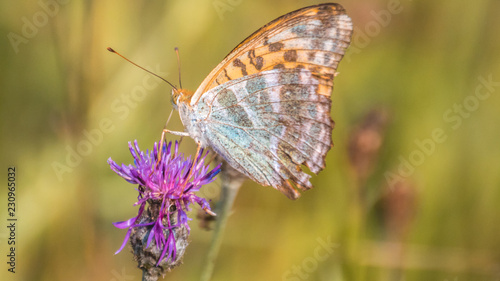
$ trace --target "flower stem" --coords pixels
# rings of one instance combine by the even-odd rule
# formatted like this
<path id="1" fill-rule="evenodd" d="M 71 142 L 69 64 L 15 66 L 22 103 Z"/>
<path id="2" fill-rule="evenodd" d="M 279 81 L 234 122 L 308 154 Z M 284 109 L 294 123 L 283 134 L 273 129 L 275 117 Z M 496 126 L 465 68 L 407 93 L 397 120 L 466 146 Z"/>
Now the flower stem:
<path id="1" fill-rule="evenodd" d="M 221 172 L 221 193 L 219 202 L 217 204 L 216 210 L 217 218 L 212 240 L 200 280 L 203 281 L 209 281 L 212 276 L 215 263 L 222 241 L 223 233 L 235 199 L 239 189 L 246 178 L 240 174 L 226 163 L 224 163 Z"/>

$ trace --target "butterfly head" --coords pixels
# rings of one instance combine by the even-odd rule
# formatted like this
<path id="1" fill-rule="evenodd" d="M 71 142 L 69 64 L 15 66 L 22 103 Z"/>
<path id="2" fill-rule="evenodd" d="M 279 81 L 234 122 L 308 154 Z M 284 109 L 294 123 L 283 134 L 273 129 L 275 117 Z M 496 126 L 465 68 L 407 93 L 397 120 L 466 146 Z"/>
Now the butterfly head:
<path id="1" fill-rule="evenodd" d="M 178 106 L 182 103 L 189 105 L 189 104 L 194 93 L 190 91 L 183 89 L 178 89 L 174 88 L 172 91 L 172 95 L 171 100 L 173 105 L 175 109 L 178 109 Z"/>

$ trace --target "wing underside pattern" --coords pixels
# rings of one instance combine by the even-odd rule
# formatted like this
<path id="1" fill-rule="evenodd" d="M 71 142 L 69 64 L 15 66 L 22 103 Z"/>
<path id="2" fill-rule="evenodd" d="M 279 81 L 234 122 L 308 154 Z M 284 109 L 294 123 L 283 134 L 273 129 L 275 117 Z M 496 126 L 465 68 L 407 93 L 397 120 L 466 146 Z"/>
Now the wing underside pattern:
<path id="1" fill-rule="evenodd" d="M 251 35 L 230 52 L 228 56 L 207 76 L 195 93 L 191 101 L 191 105 L 195 104 L 204 93 L 217 86 L 232 80 L 276 68 L 305 68 L 318 75 L 322 75 L 329 79 L 333 79 L 337 66 L 349 45 L 352 33 L 352 23 L 342 6 L 334 3 L 329 3 L 307 7 L 287 14 L 269 23 Z"/>
<path id="2" fill-rule="evenodd" d="M 312 172 L 317 173 L 324 168 L 326 154 L 332 146 L 331 135 L 334 124 L 330 117 L 331 103 L 330 97 L 333 89 L 333 80 L 339 63 L 349 45 L 352 33 L 352 22 L 340 5 L 331 3 L 307 7 L 287 14 L 271 22 L 257 31 L 242 42 L 216 67 L 202 83 L 191 99 L 190 106 L 199 131 L 206 142 L 232 166 L 260 184 L 272 186 L 294 200 L 301 195 L 297 190 L 306 190 L 312 188 L 309 175 L 302 171 L 301 165 L 307 165 Z"/>
<path id="3" fill-rule="evenodd" d="M 302 171 L 301 165 L 305 163 L 315 174 L 325 167 L 325 155 L 332 145 L 331 138 L 333 123 L 330 117 L 331 100 L 328 96 L 315 94 L 321 86 L 327 86 L 332 81 L 317 79 L 309 70 L 272 70 L 234 80 L 222 86 L 217 87 L 205 94 L 198 105 L 210 108 L 205 115 L 199 117 L 200 123 L 204 128 L 206 140 L 214 150 L 226 159 L 228 163 L 262 185 L 273 186 L 291 198 L 296 198 L 300 195 L 295 188 L 306 190 L 312 188 L 308 174 Z"/>

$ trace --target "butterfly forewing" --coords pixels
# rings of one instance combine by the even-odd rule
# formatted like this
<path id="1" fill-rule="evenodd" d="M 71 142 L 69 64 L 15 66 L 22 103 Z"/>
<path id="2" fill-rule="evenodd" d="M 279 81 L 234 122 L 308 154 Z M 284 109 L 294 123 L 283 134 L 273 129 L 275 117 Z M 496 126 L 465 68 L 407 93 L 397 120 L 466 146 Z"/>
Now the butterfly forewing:
<path id="1" fill-rule="evenodd" d="M 352 23 L 342 7 L 337 4 L 322 4 L 301 9 L 278 18 L 251 35 L 233 50 L 210 74 L 203 82 L 192 98 L 189 108 L 180 112 L 191 136 L 198 136 L 203 145 L 210 146 L 232 166 L 255 181 L 263 185 L 270 185 L 279 190 L 292 199 L 298 198 L 300 194 L 297 189 L 305 190 L 311 188 L 310 175 L 302 171 L 301 165 L 306 164 L 315 174 L 324 168 L 326 154 L 332 145 L 331 136 L 333 122 L 330 117 L 331 103 L 330 97 L 337 66 L 349 44 L 352 32 Z"/>
<path id="2" fill-rule="evenodd" d="M 238 45 L 207 77 L 199 87 L 191 100 L 192 104 L 196 103 L 201 95 L 210 89 L 231 80 L 237 79 L 245 76 L 276 68 L 305 68 L 322 75 L 332 81 L 337 66 L 350 42 L 352 31 L 352 23 L 342 6 L 334 3 L 329 3 L 303 8 L 280 17 L 261 28 Z M 330 86 L 323 94 L 330 94 L 332 90 Z"/>

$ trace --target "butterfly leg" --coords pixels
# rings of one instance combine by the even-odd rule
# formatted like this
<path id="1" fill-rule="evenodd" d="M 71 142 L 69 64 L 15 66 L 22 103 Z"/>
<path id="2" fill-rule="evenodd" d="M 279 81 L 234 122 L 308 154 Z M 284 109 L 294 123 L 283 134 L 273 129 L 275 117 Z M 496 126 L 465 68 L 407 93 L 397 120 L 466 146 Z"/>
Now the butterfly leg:
<path id="1" fill-rule="evenodd" d="M 202 157 L 201 149 L 201 145 L 200 143 L 196 143 L 198 144 L 196 153 L 194 158 L 193 163 L 190 169 L 187 179 L 188 180 L 190 179 L 192 175 L 198 160 L 198 159 Z M 207 213 L 213 216 L 217 216 L 215 215 L 217 214 L 207 208 L 206 207 L 202 209 Z"/>
<path id="2" fill-rule="evenodd" d="M 199 157 L 201 157 L 200 153 L 201 147 L 201 146 L 198 142 L 197 150 L 194 158 L 193 163 L 191 167 L 188 175 L 187 177 L 188 181 L 191 177 L 197 161 Z"/>
<path id="3" fill-rule="evenodd" d="M 160 149 L 163 146 L 164 138 L 166 133 L 167 133 L 183 137 L 186 136 L 190 136 L 189 133 L 185 132 L 173 131 L 167 129 L 163 129 L 161 136 L 160 145 Z M 159 151 L 160 152 L 162 150 L 159 150 Z"/>
<path id="4" fill-rule="evenodd" d="M 156 170 L 157 167 L 160 161 L 161 157 L 162 150 L 166 133 L 167 133 L 183 137 L 185 136 L 189 136 L 189 133 L 185 132 L 173 131 L 167 129 L 163 129 L 161 136 L 160 143 L 158 149 L 157 161 L 153 170 L 153 171 Z"/>

